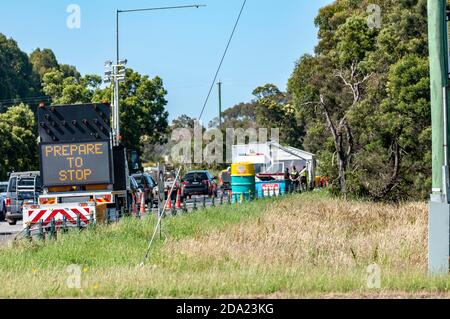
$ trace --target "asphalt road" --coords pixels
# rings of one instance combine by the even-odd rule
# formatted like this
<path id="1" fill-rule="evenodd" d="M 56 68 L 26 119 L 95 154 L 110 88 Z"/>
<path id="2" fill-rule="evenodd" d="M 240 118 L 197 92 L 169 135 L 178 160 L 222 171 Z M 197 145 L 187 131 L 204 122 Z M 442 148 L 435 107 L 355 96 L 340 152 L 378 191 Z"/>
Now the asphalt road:
<path id="1" fill-rule="evenodd" d="M 11 226 L 6 222 L 0 222 L 0 246 L 4 246 L 8 244 L 13 239 L 15 235 L 22 231 L 23 227 L 23 225 L 21 221 L 19 221 L 16 225 L 12 226 Z"/>

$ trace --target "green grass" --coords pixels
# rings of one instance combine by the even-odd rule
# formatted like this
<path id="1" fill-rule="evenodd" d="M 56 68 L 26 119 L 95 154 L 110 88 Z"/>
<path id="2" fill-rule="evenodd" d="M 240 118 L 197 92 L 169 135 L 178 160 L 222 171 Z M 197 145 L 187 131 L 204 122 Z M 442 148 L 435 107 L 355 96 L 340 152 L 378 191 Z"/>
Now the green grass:
<path id="1" fill-rule="evenodd" d="M 426 205 L 422 203 L 405 204 L 401 206 L 345 201 L 331 198 L 325 193 L 318 192 L 281 199 L 259 201 L 240 206 L 234 205 L 200 211 L 186 215 L 163 219 L 163 240 L 156 241 L 146 267 L 139 267 L 156 223 L 154 216 L 141 221 L 126 219 L 113 226 L 99 226 L 88 231 L 73 231 L 52 242 L 18 242 L 9 248 L 0 250 L 0 297 L 15 298 L 48 298 L 71 297 L 96 298 L 102 297 L 123 298 L 194 297 L 263 297 L 408 296 L 449 296 L 450 276 L 428 278 L 426 271 Z M 375 261 L 382 268 L 382 290 L 368 290 L 366 267 Z M 67 287 L 67 267 L 73 264 L 81 266 L 81 290 Z"/>

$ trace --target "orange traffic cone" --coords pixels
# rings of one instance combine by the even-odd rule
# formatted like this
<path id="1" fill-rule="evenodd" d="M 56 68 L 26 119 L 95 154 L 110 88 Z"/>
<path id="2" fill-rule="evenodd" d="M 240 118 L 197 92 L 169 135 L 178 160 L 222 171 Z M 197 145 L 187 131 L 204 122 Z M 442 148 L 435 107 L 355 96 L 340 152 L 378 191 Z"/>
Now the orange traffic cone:
<path id="1" fill-rule="evenodd" d="M 181 189 L 178 189 L 176 201 L 176 205 L 175 208 L 178 209 L 182 209 L 181 196 Z"/>
<path id="2" fill-rule="evenodd" d="M 145 215 L 145 193 L 142 193 L 141 200 L 140 211 L 141 217 L 144 213 Z"/>
<path id="3" fill-rule="evenodd" d="M 167 205 L 166 208 L 167 210 L 171 210 L 173 208 L 172 205 L 172 201 L 170 197 L 169 197 L 167 201 Z"/>

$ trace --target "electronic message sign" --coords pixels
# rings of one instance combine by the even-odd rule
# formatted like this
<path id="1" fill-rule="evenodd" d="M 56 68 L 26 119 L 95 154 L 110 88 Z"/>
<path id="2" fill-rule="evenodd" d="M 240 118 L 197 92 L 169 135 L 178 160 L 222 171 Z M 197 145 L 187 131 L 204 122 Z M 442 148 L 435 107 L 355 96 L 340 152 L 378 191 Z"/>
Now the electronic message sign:
<path id="1" fill-rule="evenodd" d="M 99 142 L 71 143 L 51 144 L 40 144 L 41 169 L 43 185 L 47 187 L 54 186 L 73 186 L 103 184 L 112 184 L 111 171 L 111 165 L 110 146 L 109 141 L 101 141 Z"/>

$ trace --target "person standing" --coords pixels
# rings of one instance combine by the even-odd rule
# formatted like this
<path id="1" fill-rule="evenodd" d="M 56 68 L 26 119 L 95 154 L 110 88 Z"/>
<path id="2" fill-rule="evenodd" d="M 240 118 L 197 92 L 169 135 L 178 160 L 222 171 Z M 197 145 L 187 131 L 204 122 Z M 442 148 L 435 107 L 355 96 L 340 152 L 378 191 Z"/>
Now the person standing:
<path id="1" fill-rule="evenodd" d="M 308 189 L 308 172 L 307 167 L 304 167 L 302 171 L 300 173 L 300 182 L 302 190 L 303 191 L 307 191 Z"/>
<path id="2" fill-rule="evenodd" d="M 299 187 L 300 183 L 299 176 L 300 178 L 300 174 L 297 170 L 295 166 L 293 166 L 290 176 L 290 179 L 294 186 L 294 191 L 297 191 Z"/>
<path id="3" fill-rule="evenodd" d="M 291 192 L 291 184 L 290 177 L 289 168 L 285 168 L 284 176 L 285 186 L 285 193 L 287 193 Z"/>

